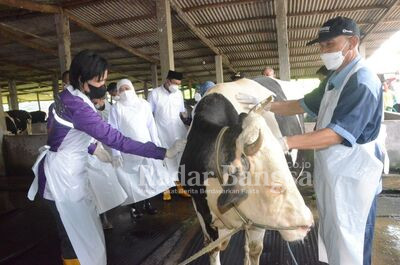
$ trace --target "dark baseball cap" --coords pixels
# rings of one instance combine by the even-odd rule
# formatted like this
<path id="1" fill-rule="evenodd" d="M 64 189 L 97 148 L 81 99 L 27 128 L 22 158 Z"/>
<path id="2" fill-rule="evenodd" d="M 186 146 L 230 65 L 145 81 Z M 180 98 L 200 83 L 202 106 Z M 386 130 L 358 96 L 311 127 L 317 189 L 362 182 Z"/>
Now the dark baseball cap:
<path id="1" fill-rule="evenodd" d="M 319 30 L 319 34 L 317 38 L 311 41 L 306 44 L 308 46 L 318 42 L 326 41 L 341 35 L 352 36 L 356 36 L 360 37 L 360 30 L 355 21 L 349 18 L 339 16 L 325 22 Z"/>

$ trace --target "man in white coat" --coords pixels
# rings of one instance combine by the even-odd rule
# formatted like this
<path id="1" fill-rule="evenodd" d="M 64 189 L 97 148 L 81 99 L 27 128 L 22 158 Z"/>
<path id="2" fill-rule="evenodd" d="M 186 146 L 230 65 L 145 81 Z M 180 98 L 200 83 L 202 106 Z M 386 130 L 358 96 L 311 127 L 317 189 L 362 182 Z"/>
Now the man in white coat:
<path id="1" fill-rule="evenodd" d="M 143 210 L 150 214 L 155 214 L 156 210 L 151 205 L 148 199 L 175 185 L 175 178 L 169 174 L 162 162 L 133 155 L 125 154 L 113 149 L 113 164 L 116 168 L 119 181 L 125 191 L 129 195 L 123 205 L 134 204 L 131 213 L 134 218 L 140 217 L 139 211 Z M 138 97 L 131 82 L 127 79 L 122 79 L 117 84 L 117 88 L 120 99 L 111 109 L 109 120 L 111 125 L 133 139 L 146 142 L 150 140 L 160 145 L 160 142 L 150 105 L 147 101 Z M 137 204 L 139 201 L 144 203 Z"/>
<path id="2" fill-rule="evenodd" d="M 184 104 L 183 96 L 179 88 L 183 76 L 182 73 L 170 70 L 163 85 L 151 91 L 148 97 L 148 100 L 151 106 L 154 117 L 156 123 L 161 145 L 167 147 L 172 146 L 175 141 L 179 139 L 186 139 L 187 135 L 187 130 L 181 119 L 181 116 L 186 116 L 186 111 Z M 166 159 L 168 170 L 171 175 L 176 181 L 178 192 L 182 197 L 190 197 L 190 195 L 186 193 L 181 185 L 178 181 L 178 175 L 180 156 L 172 159 Z M 166 190 L 163 195 L 163 200 L 171 200 L 170 190 Z"/>

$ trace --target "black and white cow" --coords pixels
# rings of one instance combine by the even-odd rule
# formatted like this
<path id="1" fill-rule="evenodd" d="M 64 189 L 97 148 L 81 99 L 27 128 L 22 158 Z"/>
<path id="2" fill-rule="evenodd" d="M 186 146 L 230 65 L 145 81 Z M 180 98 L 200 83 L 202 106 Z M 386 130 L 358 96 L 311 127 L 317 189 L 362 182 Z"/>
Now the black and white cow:
<path id="1" fill-rule="evenodd" d="M 219 84 L 210 90 L 196 107 L 194 118 L 187 139 L 187 144 L 181 159 L 181 181 L 192 195 L 194 206 L 205 236 L 205 243 L 209 243 L 228 233 L 233 229 L 242 226 L 243 222 L 233 208 L 221 209 L 218 204 L 225 191 L 234 195 L 224 196 L 225 204 L 235 201 L 238 209 L 252 222 L 271 227 L 295 227 L 295 230 L 279 230 L 284 240 L 291 241 L 303 239 L 313 224 L 313 217 L 296 186 L 295 182 L 287 165 L 284 153 L 277 139 L 281 134 L 274 116 L 271 112 L 262 111 L 246 114 L 243 107 L 237 101 L 235 97 L 239 92 L 251 94 L 263 99 L 273 94 L 257 82 L 247 79 L 241 79 L 234 82 Z M 265 230 L 260 228 L 253 227 L 246 229 L 245 256 L 244 264 L 259 264 L 259 258 L 262 252 Z M 217 170 L 215 144 L 217 137 L 224 126 L 229 126 L 222 139 L 219 147 L 220 159 L 220 165 L 226 165 L 223 175 L 224 184 L 223 188 L 214 174 Z M 226 248 L 229 239 L 210 253 L 210 265 L 220 264 L 219 251 Z M 240 179 L 239 183 L 230 186 L 226 184 L 233 179 Z M 246 195 L 240 198 L 235 196 Z M 241 193 L 235 191 L 246 191 Z"/>
<path id="2" fill-rule="evenodd" d="M 6 112 L 5 111 L 5 115 L 7 130 L 8 131 L 15 135 L 20 134 L 30 134 L 31 132 L 31 124 L 32 118 L 28 111 L 20 110 L 11 110 Z"/>

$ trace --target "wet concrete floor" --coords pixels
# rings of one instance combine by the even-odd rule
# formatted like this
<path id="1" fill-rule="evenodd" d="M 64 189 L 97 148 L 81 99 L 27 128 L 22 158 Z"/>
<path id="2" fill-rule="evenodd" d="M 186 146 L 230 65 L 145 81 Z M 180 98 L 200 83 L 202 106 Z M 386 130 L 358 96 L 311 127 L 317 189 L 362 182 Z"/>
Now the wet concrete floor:
<path id="1" fill-rule="evenodd" d="M 162 264 L 177 264 L 172 262 L 172 258 L 163 259 L 162 253 L 173 250 L 181 250 L 197 241 L 202 241 L 192 204 L 190 199 L 183 199 L 175 196 L 172 202 L 162 202 L 161 198 L 157 197 L 152 200 L 161 213 L 154 216 L 147 216 L 138 220 L 132 220 L 127 207 L 120 207 L 111 211 L 111 220 L 115 228 L 105 232 L 108 257 L 108 263 L 112 265 L 139 264 L 153 265 Z M 48 210 L 39 202 L 32 203 L 27 200 L 25 191 L 4 191 L 0 191 L 0 264 L 15 265 L 61 265 L 57 236 L 54 222 Z M 379 196 L 375 233 L 373 260 L 373 265 L 400 265 L 400 176 L 395 176 L 384 177 L 384 192 Z M 164 243 L 174 237 L 187 220 L 193 220 L 193 232 L 182 231 L 175 241 L 169 245 Z M 315 202 L 312 197 L 313 192 L 312 188 L 301 189 L 308 205 L 309 205 L 316 217 Z M 267 251 L 262 255 L 262 261 L 272 260 L 275 254 Z M 175 253 L 175 260 L 181 260 L 181 251 L 179 255 Z M 283 249 L 280 255 L 289 255 Z M 308 264 L 312 263 L 304 262 L 299 264 Z M 234 252 L 239 250 L 233 248 Z M 170 249 L 159 251 L 166 248 Z"/>

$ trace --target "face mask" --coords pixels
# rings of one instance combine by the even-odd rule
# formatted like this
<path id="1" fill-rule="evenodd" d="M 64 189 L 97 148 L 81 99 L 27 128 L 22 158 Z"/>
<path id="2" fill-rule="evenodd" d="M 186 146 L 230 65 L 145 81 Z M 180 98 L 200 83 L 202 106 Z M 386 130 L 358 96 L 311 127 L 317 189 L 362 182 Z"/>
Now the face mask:
<path id="1" fill-rule="evenodd" d="M 200 93 L 196 92 L 194 96 L 195 101 L 198 102 L 202 99 L 200 98 L 202 98 Z"/>
<path id="2" fill-rule="evenodd" d="M 91 99 L 96 99 L 104 97 L 106 92 L 106 87 L 104 85 L 99 87 L 98 87 L 91 85 L 88 82 L 89 92 L 85 92 L 86 95 Z"/>
<path id="3" fill-rule="evenodd" d="M 101 111 L 105 109 L 105 105 L 103 105 L 103 106 L 99 104 L 96 104 L 94 105 L 97 110 Z"/>
<path id="4" fill-rule="evenodd" d="M 118 95 L 117 95 L 112 98 L 116 101 L 119 101 L 120 100 L 120 96 Z"/>
<path id="5" fill-rule="evenodd" d="M 137 98 L 137 97 L 136 93 L 132 90 L 127 90 L 120 93 L 120 102 L 125 103 L 134 103 Z"/>
<path id="6" fill-rule="evenodd" d="M 169 90 L 172 92 L 174 92 L 178 90 L 179 88 L 179 86 L 175 84 L 171 84 L 169 87 Z"/>
<path id="7" fill-rule="evenodd" d="M 320 55 L 321 58 L 324 64 L 328 70 L 337 70 L 342 64 L 347 54 L 347 51 L 345 55 L 342 54 L 343 49 L 346 47 L 347 43 L 346 43 L 340 51 L 328 53 L 324 53 Z"/>

